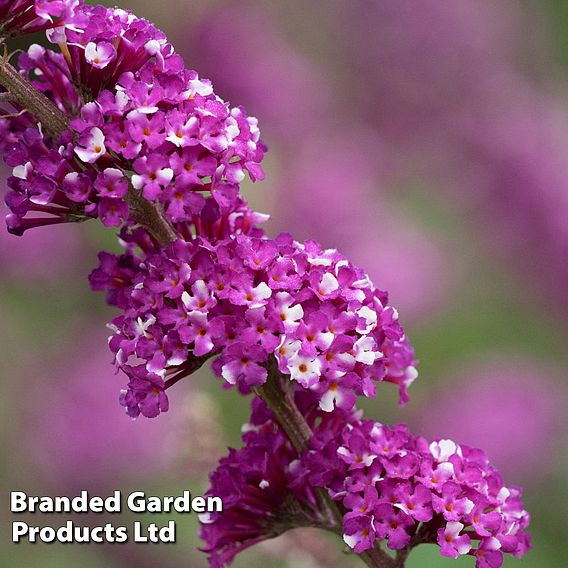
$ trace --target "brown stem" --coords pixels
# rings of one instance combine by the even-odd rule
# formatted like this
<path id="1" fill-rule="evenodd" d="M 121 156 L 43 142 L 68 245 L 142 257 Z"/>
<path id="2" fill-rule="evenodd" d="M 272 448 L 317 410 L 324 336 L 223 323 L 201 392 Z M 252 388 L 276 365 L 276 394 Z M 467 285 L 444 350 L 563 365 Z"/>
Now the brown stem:
<path id="1" fill-rule="evenodd" d="M 27 110 L 37 118 L 41 123 L 43 130 L 56 140 L 60 137 L 63 132 L 69 128 L 69 122 L 67 116 L 50 100 L 42 93 L 38 90 L 7 61 L 7 57 L 5 55 L 0 61 L 0 84 L 9 92 L 11 101 Z"/>
<path id="2" fill-rule="evenodd" d="M 442 525 L 438 523 L 428 522 L 430 523 L 422 523 L 409 542 L 403 549 L 397 551 L 396 558 L 396 567 L 404 568 L 406 560 L 413 549 L 419 545 L 429 543 L 436 542 L 437 529 Z"/>
<path id="3" fill-rule="evenodd" d="M 150 202 L 143 197 L 138 191 L 130 186 L 126 198 L 134 217 L 138 223 L 149 231 L 156 239 L 163 248 L 173 242 L 179 237 L 173 226 L 166 217 L 160 204 Z"/>
<path id="4" fill-rule="evenodd" d="M 268 406 L 295 449 L 299 454 L 307 448 L 313 433 L 294 402 L 291 390 L 286 388 L 285 380 L 278 371 L 276 360 L 272 358 L 269 363 L 268 370 L 268 381 L 263 385 L 256 389 L 256 393 Z M 325 512 L 329 525 L 336 533 L 341 524 L 341 515 L 336 505 L 323 489 L 317 489 L 316 494 L 321 510 Z"/>
<path id="5" fill-rule="evenodd" d="M 268 406 L 276 418 L 279 424 L 286 434 L 297 452 L 300 453 L 307 448 L 313 433 L 311 429 L 297 407 L 293 399 L 290 389 L 286 389 L 283 382 L 283 378 L 278 370 L 276 361 L 271 359 L 268 369 L 268 379 L 266 383 L 260 387 L 256 389 L 256 393 Z"/>
<path id="6" fill-rule="evenodd" d="M 295 403 L 292 389 L 288 388 L 289 378 L 283 377 L 278 369 L 276 361 L 273 357 L 268 364 L 268 378 L 265 384 L 255 390 L 256 394 L 267 404 L 281 427 L 298 453 L 303 452 L 309 445 L 313 432 Z M 324 489 L 317 489 L 316 494 L 320 506 L 328 518 L 330 525 L 337 534 L 342 535 L 342 520 L 343 516 L 337 503 L 332 500 Z M 363 561 L 372 568 L 404 568 L 404 559 L 401 564 L 387 554 L 377 544 L 373 549 L 366 551 L 360 555 Z"/>
<path id="7" fill-rule="evenodd" d="M 401 565 L 397 560 L 389 555 L 379 546 L 374 546 L 373 548 L 366 551 L 360 555 L 363 561 L 371 568 L 404 568 L 404 560 Z"/>
<path id="8" fill-rule="evenodd" d="M 263 385 L 256 389 L 256 393 L 269 407 L 281 427 L 298 453 L 302 453 L 308 446 L 313 433 L 303 416 L 297 407 L 293 398 L 293 392 L 285 386 L 290 382 L 281 375 L 278 369 L 276 360 L 272 358 L 269 363 L 268 370 L 268 381 Z M 336 503 L 332 500 L 324 489 L 316 489 L 316 496 L 321 509 L 326 515 L 328 524 L 336 533 L 341 534 L 342 516 Z"/>

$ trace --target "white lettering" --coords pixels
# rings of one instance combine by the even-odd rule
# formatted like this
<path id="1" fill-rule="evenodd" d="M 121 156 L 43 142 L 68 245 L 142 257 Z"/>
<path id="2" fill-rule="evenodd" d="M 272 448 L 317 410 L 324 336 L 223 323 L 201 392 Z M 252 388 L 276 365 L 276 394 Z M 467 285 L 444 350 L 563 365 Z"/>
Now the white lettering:
<path id="1" fill-rule="evenodd" d="M 20 537 L 28 533 L 28 527 L 27 523 L 23 522 L 13 522 L 12 533 L 12 542 L 16 543 L 20 543 Z"/>
<path id="2" fill-rule="evenodd" d="M 11 512 L 15 513 L 27 511 L 27 496 L 25 492 L 12 491 L 11 494 Z"/>

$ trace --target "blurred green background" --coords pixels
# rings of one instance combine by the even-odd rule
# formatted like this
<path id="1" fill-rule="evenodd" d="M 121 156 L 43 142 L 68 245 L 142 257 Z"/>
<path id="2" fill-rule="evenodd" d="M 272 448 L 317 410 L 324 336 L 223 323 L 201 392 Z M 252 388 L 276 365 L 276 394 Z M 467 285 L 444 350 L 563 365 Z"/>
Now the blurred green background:
<path id="1" fill-rule="evenodd" d="M 266 162 L 267 181 L 244 188 L 255 208 L 273 214 L 268 233 L 289 230 L 299 238 L 312 237 L 343 251 L 368 271 L 379 287 L 388 289 L 420 359 L 420 376 L 411 389 L 412 403 L 400 410 L 394 389 L 382 385 L 376 400 L 363 403 L 366 415 L 390 423 L 404 421 L 431 437 L 449 436 L 485 448 L 508 482 L 525 487 L 525 506 L 532 514 L 533 549 L 523 560 L 505 559 L 505 567 L 560 567 L 566 565 L 568 490 L 567 412 L 568 390 L 568 51 L 568 7 L 560 0 L 521 3 L 510 0 L 343 1 L 339 0 L 245 2 L 132 0 L 119 3 L 161 26 L 191 67 L 212 80 L 219 95 L 258 117 L 269 152 Z M 247 420 L 249 401 L 227 391 L 206 371 L 174 387 L 170 412 L 154 420 L 129 421 L 116 401 L 125 378 L 114 374 L 104 326 L 114 315 L 101 296 L 90 292 L 86 278 L 99 250 L 117 250 L 113 233 L 94 224 L 56 227 L 21 238 L 0 236 L 0 317 L 2 487 L 0 566 L 32 567 L 205 566 L 194 516 L 178 516 L 178 542 L 174 545 L 11 545 L 8 492 L 21 489 L 33 495 L 73 495 L 82 489 L 104 496 L 119 488 L 163 495 L 189 490 L 198 495 L 207 488 L 207 474 L 229 445 L 239 447 L 241 424 Z M 244 553 L 234 564 L 238 567 L 322 568 L 359 565 L 335 540 L 319 533 L 298 531 Z M 434 546 L 423 546 L 411 554 L 408 567 L 473 566 L 473 559 L 445 560 Z M 76 517 L 76 523 L 101 523 L 101 518 Z M 29 523 L 50 524 L 48 517 L 34 515 Z M 169 515 L 154 519 L 165 525 Z M 113 520 L 116 525 L 137 519 Z"/>

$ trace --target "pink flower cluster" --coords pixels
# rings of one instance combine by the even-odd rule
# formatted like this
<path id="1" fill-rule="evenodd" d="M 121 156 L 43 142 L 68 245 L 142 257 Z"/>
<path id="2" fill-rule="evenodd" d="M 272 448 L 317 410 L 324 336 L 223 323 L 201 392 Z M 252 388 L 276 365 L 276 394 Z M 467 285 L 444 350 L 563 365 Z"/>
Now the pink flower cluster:
<path id="1" fill-rule="evenodd" d="M 267 381 L 268 367 L 273 364 L 305 388 L 317 391 L 323 409 L 352 408 L 357 394 L 375 396 L 375 381 L 387 380 L 399 384 L 402 402 L 408 401 L 407 388 L 416 376 L 413 352 L 384 293 L 376 291 L 366 275 L 334 251 L 323 251 L 314 243 L 299 244 L 287 236 L 268 241 L 257 226 L 267 218 L 249 210 L 238 190 L 246 170 L 253 180 L 264 176 L 259 165 L 266 147 L 260 142 L 256 119 L 247 117 L 242 108 L 232 109 L 214 94 L 210 83 L 187 69 L 159 29 L 123 10 L 80 5 L 66 25 L 47 32 L 51 40 L 61 46 L 61 55 L 34 44 L 20 59 L 20 70 L 67 115 L 71 129 L 53 141 L 29 112 L 3 120 L 4 149 L 13 172 L 7 197 L 9 230 L 20 235 L 29 227 L 100 217 L 104 225 L 123 226 L 122 237 L 128 251 L 121 258 L 101 253 L 101 266 L 90 278 L 94 289 L 109 289 L 109 300 L 125 312 L 112 323 L 116 332 L 110 343 L 118 365 L 130 376 L 129 388 L 120 399 L 130 415 L 155 416 L 169 407 L 165 389 L 198 368 L 205 358 L 219 355 L 213 366 L 218 374 L 244 392 Z M 128 195 L 157 204 L 181 239 L 163 251 L 145 230 L 133 228 Z"/>
<path id="2" fill-rule="evenodd" d="M 238 185 L 248 172 L 253 180 L 264 177 L 260 164 L 265 151 L 255 118 L 247 116 L 242 108 L 232 108 L 215 94 L 210 81 L 200 79 L 196 72 L 185 69 L 183 62 L 161 32 L 147 22 L 123 10 L 84 6 L 76 11 L 70 25 L 50 31 L 49 37 L 62 47 L 62 55 L 33 44 L 20 59 L 20 69 L 33 79 L 33 84 L 48 96 L 69 116 L 71 129 L 58 140 L 46 137 L 30 115 L 13 117 L 4 123 L 4 148 L 10 148 L 9 165 L 14 168 L 7 202 L 12 211 L 8 219 L 9 230 L 17 234 L 37 225 L 81 220 L 88 217 L 99 217 L 106 226 L 119 226 L 129 220 L 129 206 L 125 198 L 130 190 L 137 190 L 149 201 L 160 202 L 172 223 L 193 223 L 204 209 L 207 196 L 212 195 L 221 208 L 231 209 L 239 193 Z M 38 219 L 38 214 L 49 215 Z"/>
<path id="3" fill-rule="evenodd" d="M 530 546 L 529 536 L 524 531 L 531 519 L 520 501 L 520 488 L 504 486 L 501 476 L 490 464 L 484 452 L 449 440 L 439 440 L 428 444 L 425 438 L 411 436 L 406 425 L 398 425 L 391 428 L 370 420 L 358 420 L 346 425 L 340 438 L 329 442 L 331 448 L 319 447 L 316 439 L 315 448 L 328 454 L 333 450 L 337 455 L 333 482 L 328 486 L 333 498 L 341 501 L 347 512 L 344 517 L 344 541 L 357 552 L 370 548 L 375 540 L 386 540 L 389 548 L 398 551 L 414 541 L 434 535 L 442 555 L 454 558 L 464 554 L 476 556 L 478 568 L 493 568 L 501 566 L 503 553 L 521 556 Z M 322 483 L 319 470 L 312 479 L 315 484 Z M 318 456 L 312 451 L 312 458 L 318 466 Z"/>
<path id="4" fill-rule="evenodd" d="M 250 424 L 245 427 L 244 448 L 230 453 L 211 477 L 211 494 L 229 496 L 227 512 L 203 519 L 201 535 L 208 544 L 207 551 L 213 554 L 212 567 L 221 567 L 229 563 L 236 553 L 258 541 L 275 536 L 284 528 L 279 523 L 279 512 L 287 508 L 295 512 L 298 525 L 308 524 L 316 519 L 325 525 L 325 513 L 306 489 L 325 488 L 337 503 L 343 516 L 344 540 L 357 554 L 369 549 L 378 541 L 385 541 L 390 549 L 398 551 L 409 550 L 421 543 L 437 543 L 443 556 L 454 558 L 466 554 L 476 557 L 476 568 L 497 568 L 502 565 L 504 552 L 519 557 L 530 547 L 530 537 L 525 531 L 530 519 L 520 500 L 520 488 L 505 486 L 501 477 L 488 461 L 484 452 L 449 440 L 428 441 L 410 434 L 406 425 L 387 426 L 370 420 L 361 420 L 361 413 L 339 411 L 322 415 L 313 402 L 303 393 L 296 401 L 315 427 L 310 449 L 301 455 L 294 453 L 276 424 L 274 418 L 262 403 L 255 403 Z M 242 529 L 237 533 L 230 530 L 235 524 Z"/>
<path id="5" fill-rule="evenodd" d="M 323 250 L 314 242 L 298 243 L 285 233 L 273 240 L 243 233 L 236 235 L 233 228 L 231 236 L 219 241 L 199 238 L 189 242 L 179 240 L 166 249 L 141 258 L 130 251 L 120 257 L 101 254 L 101 265 L 91 276 L 92 287 L 109 290 L 109 301 L 122 309 L 124 313 L 112 322 L 115 333 L 109 342 L 117 363 L 131 378 L 123 403 L 131 416 L 154 416 L 167 409 L 166 388 L 171 385 L 173 376 L 179 378 L 195 368 L 196 359 L 220 354 L 213 366 L 218 375 L 244 393 L 266 382 L 270 363 L 274 360 L 279 372 L 317 395 L 321 409 L 330 412 L 336 407 L 352 409 L 357 395 L 375 396 L 375 382 L 385 380 L 398 384 L 402 403 L 408 400 L 407 387 L 416 377 L 414 354 L 399 323 L 397 311 L 389 306 L 386 293 L 377 290 L 362 270 L 352 265 L 335 250 Z"/>

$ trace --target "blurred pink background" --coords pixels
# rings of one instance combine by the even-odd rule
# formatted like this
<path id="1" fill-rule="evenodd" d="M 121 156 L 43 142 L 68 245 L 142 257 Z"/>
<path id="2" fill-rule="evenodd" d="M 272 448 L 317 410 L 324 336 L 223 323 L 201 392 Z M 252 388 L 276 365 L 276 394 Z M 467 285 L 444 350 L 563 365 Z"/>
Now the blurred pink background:
<path id="1" fill-rule="evenodd" d="M 525 486 L 526 507 L 533 513 L 534 550 L 523 561 L 505 560 L 505 566 L 561 566 L 565 564 L 566 511 L 559 504 L 568 502 L 567 404 L 568 400 L 568 184 L 567 9 L 558 1 L 518 3 L 511 0 L 383 0 L 259 2 L 142 0 L 118 2 L 161 26 L 190 66 L 211 79 L 220 95 L 257 116 L 268 148 L 266 181 L 244 189 L 256 209 L 272 214 L 268 232 L 291 231 L 298 239 L 313 238 L 337 248 L 366 269 L 378 286 L 389 291 L 421 361 L 419 378 L 411 389 L 412 403 L 399 412 L 394 391 L 380 390 L 379 399 L 365 404 L 366 415 L 387 422 L 408 421 L 416 431 L 486 448 L 509 482 Z M 99 249 L 115 247 L 113 234 L 89 224 L 34 231 L 20 239 L 0 233 L 0 355 L 2 359 L 2 453 L 8 457 L 0 475 L 3 492 L 18 488 L 38 493 L 71 494 L 81 489 L 108 494 L 119 486 L 169 495 L 187 488 L 197 493 L 205 488 L 207 474 L 228 445 L 238 444 L 248 402 L 221 390 L 206 371 L 175 388 L 170 412 L 155 420 L 129 421 L 116 401 L 124 380 L 111 368 L 104 324 L 112 313 L 101 296 L 90 293 L 86 279 Z M 204 566 L 194 518 L 181 520 L 177 545 L 141 553 L 137 547 L 56 546 L 19 546 L 17 566 L 69 566 Z M 243 555 L 236 566 L 311 568 L 356 565 L 325 535 L 295 532 Z M 412 554 L 409 567 L 433 568 L 449 562 L 428 546 Z M 0 564 L 15 565 L 12 556 L 2 547 Z"/>

